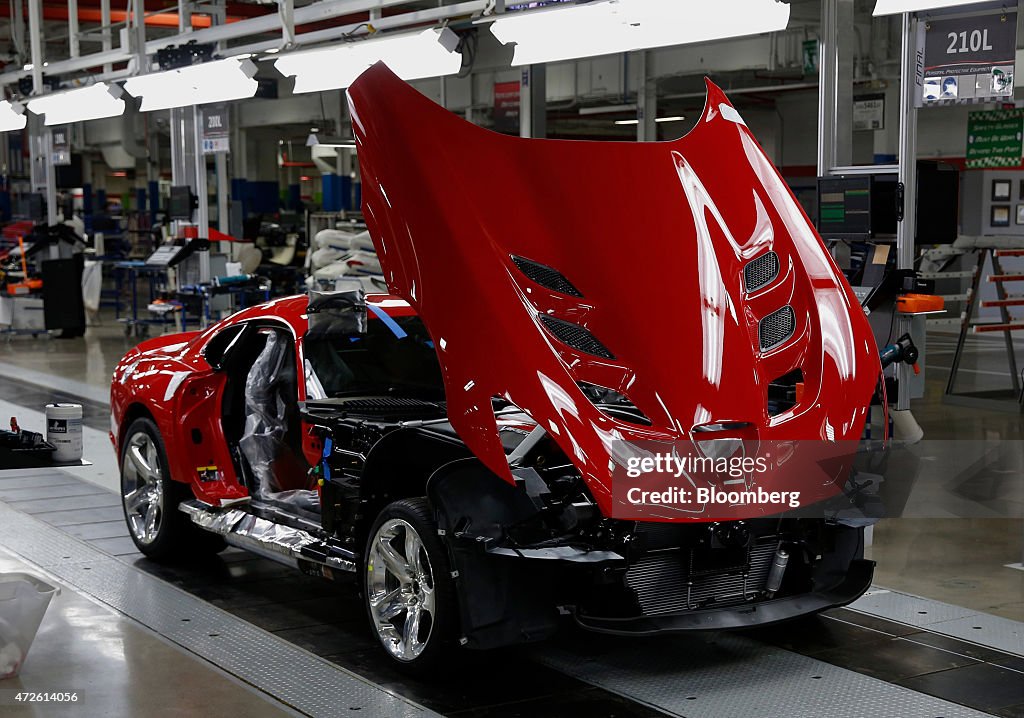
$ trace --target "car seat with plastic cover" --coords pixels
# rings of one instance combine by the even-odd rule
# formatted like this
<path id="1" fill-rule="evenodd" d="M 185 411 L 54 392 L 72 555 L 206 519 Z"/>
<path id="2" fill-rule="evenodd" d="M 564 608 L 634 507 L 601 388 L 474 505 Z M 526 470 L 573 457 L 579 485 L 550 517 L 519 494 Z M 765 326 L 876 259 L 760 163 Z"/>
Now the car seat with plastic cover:
<path id="1" fill-rule="evenodd" d="M 316 493 L 304 491 L 281 491 L 305 485 L 305 468 L 293 447 L 298 419 L 296 413 L 296 375 L 291 340 L 281 332 L 267 331 L 265 344 L 248 373 L 245 386 L 245 424 L 239 447 L 253 478 L 253 492 L 256 497 L 301 501 L 305 505 L 309 497 L 295 497 L 296 493 Z"/>

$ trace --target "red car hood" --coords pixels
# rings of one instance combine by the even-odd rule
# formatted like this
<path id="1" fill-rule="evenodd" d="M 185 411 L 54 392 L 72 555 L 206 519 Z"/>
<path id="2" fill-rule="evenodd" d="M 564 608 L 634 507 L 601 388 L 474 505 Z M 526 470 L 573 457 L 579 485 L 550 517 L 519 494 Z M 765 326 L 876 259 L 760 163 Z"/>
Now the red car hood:
<path id="1" fill-rule="evenodd" d="M 765 439 L 859 440 L 881 369 L 876 346 L 861 308 L 798 203 L 722 91 L 709 82 L 707 104 L 693 132 L 674 142 L 626 143 L 520 139 L 483 130 L 442 109 L 379 64 L 366 71 L 348 91 L 361 168 L 364 211 L 390 290 L 406 299 L 422 317 L 436 343 L 445 378 L 451 423 L 472 451 L 497 475 L 512 479 L 496 427 L 490 398 L 500 395 L 525 410 L 551 435 L 581 472 L 605 516 L 624 516 L 611 497 L 618 442 L 692 440 L 694 427 L 746 421 L 745 435 Z M 649 427 L 611 418 L 589 402 L 578 381 L 620 391 L 652 421 Z M 768 383 L 798 367 L 804 373 L 802 397 L 789 411 L 770 417 L 767 404 Z M 773 251 L 778 258 L 777 278 L 758 289 L 756 271 L 745 280 L 745 270 L 772 269 L 749 264 Z M 788 306 L 793 308 L 791 337 L 784 315 L 774 327 L 761 321 Z M 759 329 L 778 345 L 762 350 Z"/>

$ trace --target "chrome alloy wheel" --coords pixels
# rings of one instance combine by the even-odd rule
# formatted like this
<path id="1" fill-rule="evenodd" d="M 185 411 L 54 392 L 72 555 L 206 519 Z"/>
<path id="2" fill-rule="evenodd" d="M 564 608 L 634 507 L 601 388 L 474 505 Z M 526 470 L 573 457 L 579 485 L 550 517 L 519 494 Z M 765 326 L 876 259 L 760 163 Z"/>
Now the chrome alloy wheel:
<path id="1" fill-rule="evenodd" d="M 144 431 L 139 431 L 130 437 L 122 465 L 122 498 L 129 527 L 134 537 L 140 544 L 149 545 L 155 540 L 159 532 L 164 512 L 164 501 L 163 472 L 156 443 L 150 435 Z"/>
<path id="2" fill-rule="evenodd" d="M 379 638 L 390 654 L 400 661 L 411 661 L 417 658 L 426 647 L 432 632 L 435 614 L 435 596 L 433 572 L 426 549 L 417 531 L 404 519 L 394 518 L 384 522 L 378 529 L 368 550 L 366 592 L 371 616 Z"/>

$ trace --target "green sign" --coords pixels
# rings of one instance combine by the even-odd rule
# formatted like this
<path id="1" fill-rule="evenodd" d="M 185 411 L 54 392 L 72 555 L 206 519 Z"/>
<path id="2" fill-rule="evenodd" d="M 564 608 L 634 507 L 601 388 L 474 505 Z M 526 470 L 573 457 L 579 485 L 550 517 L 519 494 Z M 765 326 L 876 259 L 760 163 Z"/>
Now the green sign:
<path id="1" fill-rule="evenodd" d="M 966 161 L 967 168 L 1000 168 L 1021 166 L 1024 153 L 1024 109 L 1007 109 L 1001 110 L 970 112 L 968 119 Z"/>
<path id="2" fill-rule="evenodd" d="M 818 72 L 818 41 L 813 39 L 803 41 L 802 45 L 803 67 L 803 73 L 806 75 L 812 75 Z"/>

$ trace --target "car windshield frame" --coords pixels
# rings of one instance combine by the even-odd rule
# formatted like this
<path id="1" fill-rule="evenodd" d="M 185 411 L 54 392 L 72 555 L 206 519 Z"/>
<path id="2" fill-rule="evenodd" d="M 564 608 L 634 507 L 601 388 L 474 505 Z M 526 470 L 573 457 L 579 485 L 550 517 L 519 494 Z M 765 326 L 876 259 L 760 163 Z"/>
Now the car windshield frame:
<path id="1" fill-rule="evenodd" d="M 362 396 L 397 396 L 433 402 L 443 402 L 445 398 L 442 370 L 433 341 L 421 319 L 415 314 L 392 316 L 378 306 L 367 304 L 366 332 L 332 332 L 314 335 L 307 332 L 303 339 L 303 361 L 305 373 L 307 399 L 318 400 Z"/>

